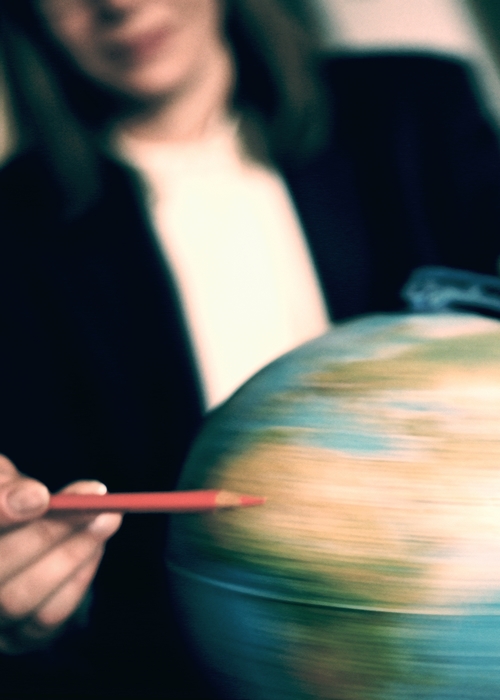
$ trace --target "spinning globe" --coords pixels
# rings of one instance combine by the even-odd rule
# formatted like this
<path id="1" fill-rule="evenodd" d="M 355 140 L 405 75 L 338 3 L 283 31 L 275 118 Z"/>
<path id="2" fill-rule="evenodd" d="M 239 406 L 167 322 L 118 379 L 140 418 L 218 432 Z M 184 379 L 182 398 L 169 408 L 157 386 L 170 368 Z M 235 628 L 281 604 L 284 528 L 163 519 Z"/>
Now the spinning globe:
<path id="1" fill-rule="evenodd" d="M 495 700 L 500 699 L 500 322 L 471 314 L 445 313 L 432 315 L 385 315 L 368 317 L 334 327 L 328 334 L 291 352 L 261 371 L 208 419 L 186 463 L 180 487 L 220 489 L 268 497 L 264 506 L 173 516 L 167 561 L 184 626 L 220 694 L 229 699 L 303 700 L 321 698 L 336 700 Z"/>

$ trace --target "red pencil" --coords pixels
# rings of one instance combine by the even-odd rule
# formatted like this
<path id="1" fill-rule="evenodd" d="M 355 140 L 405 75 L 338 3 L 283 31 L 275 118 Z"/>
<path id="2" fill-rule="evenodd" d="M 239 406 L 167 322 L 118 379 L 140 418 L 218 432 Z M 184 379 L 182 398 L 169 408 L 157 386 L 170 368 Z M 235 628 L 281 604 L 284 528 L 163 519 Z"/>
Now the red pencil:
<path id="1" fill-rule="evenodd" d="M 112 511 L 125 512 L 188 512 L 237 507 L 259 505 L 265 502 L 266 498 L 246 495 L 239 495 L 228 491 L 218 490 L 191 490 L 193 491 L 137 493 L 110 493 L 101 495 L 91 494 L 69 494 L 64 493 L 52 495 L 50 500 L 49 511 L 95 511 L 108 512 Z"/>

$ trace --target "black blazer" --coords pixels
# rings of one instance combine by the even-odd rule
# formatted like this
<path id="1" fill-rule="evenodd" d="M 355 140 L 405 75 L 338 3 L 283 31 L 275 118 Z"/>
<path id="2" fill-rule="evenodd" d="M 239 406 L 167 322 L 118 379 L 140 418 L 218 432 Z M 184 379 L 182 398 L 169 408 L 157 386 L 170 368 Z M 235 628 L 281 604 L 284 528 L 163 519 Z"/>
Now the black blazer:
<path id="1" fill-rule="evenodd" d="M 112 490 L 151 490 L 171 488 L 202 417 L 199 389 L 188 339 L 174 284 L 152 236 L 133 176 L 113 161 L 104 161 L 105 185 L 98 203 L 69 224 L 54 216 L 43 170 L 35 157 L 28 153 L 13 160 L 0 173 L 0 388 L 0 449 L 22 470 L 43 480 L 53 490 L 77 478 L 99 478 Z M 281 167 L 302 221 L 332 318 L 339 320 L 360 314 L 401 309 L 399 290 L 413 268 L 430 263 L 495 274 L 500 245 L 500 153 L 495 133 L 478 104 L 464 67 L 453 60 L 422 56 L 337 57 L 327 63 L 326 74 L 335 109 L 330 145 L 305 164 Z M 183 665 L 168 606 L 162 562 L 164 519 L 156 516 L 129 517 L 119 534 L 111 541 L 94 586 L 89 622 L 80 629 L 76 623 L 52 651 L 22 659 L 0 659 L 0 678 L 33 685 L 40 697 L 40 687 L 69 689 L 89 678 L 110 684 L 107 696 L 149 698 L 170 679 L 176 699 L 189 684 L 182 675 L 177 686 L 173 676 Z M 117 668 L 126 673 L 123 687 L 119 685 Z M 199 687 L 192 697 L 201 698 Z"/>

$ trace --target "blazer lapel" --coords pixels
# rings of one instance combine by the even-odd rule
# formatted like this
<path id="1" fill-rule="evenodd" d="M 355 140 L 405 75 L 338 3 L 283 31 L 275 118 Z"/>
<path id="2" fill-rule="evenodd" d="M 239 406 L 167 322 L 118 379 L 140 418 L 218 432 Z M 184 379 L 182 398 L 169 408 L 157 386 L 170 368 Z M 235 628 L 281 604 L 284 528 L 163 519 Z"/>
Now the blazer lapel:
<path id="1" fill-rule="evenodd" d="M 372 285 L 369 241 L 363 217 L 351 162 L 342 150 L 332 146 L 305 165 L 284 168 L 283 172 L 303 226 L 325 295 L 331 318 L 341 319 L 365 312 L 369 307 L 370 289 Z"/>

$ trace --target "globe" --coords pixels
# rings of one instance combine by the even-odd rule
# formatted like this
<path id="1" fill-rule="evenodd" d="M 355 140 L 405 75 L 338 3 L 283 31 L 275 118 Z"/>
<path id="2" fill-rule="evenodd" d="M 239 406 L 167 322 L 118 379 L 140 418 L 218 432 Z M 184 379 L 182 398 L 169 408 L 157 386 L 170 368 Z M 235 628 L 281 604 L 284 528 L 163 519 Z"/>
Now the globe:
<path id="1" fill-rule="evenodd" d="M 497 700 L 500 696 L 500 322 L 473 314 L 372 315 L 335 326 L 327 334 L 286 355 L 265 368 L 208 418 L 189 455 L 180 483 L 181 489 L 212 488 L 268 497 L 265 505 L 173 516 L 167 561 L 184 628 L 220 695 L 229 699 L 305 700 L 315 698 L 342 700 Z"/>

